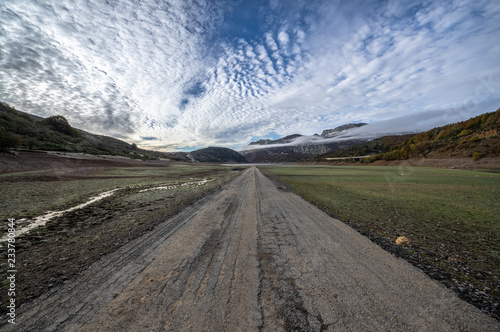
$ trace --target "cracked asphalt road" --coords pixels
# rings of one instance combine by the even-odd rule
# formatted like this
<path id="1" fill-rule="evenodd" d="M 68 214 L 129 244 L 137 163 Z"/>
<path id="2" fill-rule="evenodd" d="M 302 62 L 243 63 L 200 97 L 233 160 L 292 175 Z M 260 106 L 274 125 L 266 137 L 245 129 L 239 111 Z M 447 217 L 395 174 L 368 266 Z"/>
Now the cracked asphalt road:
<path id="1" fill-rule="evenodd" d="M 294 194 L 280 189 L 253 166 L 220 191 L 208 196 L 143 236 L 100 260 L 75 279 L 69 281 L 18 309 L 17 326 L 3 326 L 3 330 L 28 331 L 500 331 L 499 322 L 482 313 L 406 262 L 393 256 L 344 224 L 328 216 Z"/>

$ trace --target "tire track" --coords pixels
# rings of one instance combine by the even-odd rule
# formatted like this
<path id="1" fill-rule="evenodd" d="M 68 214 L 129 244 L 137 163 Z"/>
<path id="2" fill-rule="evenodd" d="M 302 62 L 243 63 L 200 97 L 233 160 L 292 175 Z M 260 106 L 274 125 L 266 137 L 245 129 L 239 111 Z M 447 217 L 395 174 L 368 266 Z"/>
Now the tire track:
<path id="1" fill-rule="evenodd" d="M 19 309 L 16 326 L 2 326 L 7 331 L 343 331 L 500 331 L 499 323 L 465 302 L 412 266 L 386 252 L 344 224 L 330 217 L 292 193 L 280 190 L 253 166 L 220 191 L 208 196 L 143 236 L 102 259 L 75 279 L 67 282 Z"/>

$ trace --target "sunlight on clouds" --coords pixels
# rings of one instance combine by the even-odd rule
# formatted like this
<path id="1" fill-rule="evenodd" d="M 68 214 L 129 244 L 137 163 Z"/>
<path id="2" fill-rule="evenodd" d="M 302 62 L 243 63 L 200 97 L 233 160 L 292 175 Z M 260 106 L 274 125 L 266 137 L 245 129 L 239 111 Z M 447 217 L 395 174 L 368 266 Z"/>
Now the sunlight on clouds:
<path id="1" fill-rule="evenodd" d="M 494 1 L 422 2 L 392 0 L 376 4 L 369 1 L 339 2 L 288 2 L 273 0 L 269 4 L 237 1 L 138 1 L 132 0 L 109 3 L 95 0 L 85 2 L 64 0 L 57 2 L 19 0 L 0 4 L 0 100 L 26 111 L 45 116 L 63 113 L 74 126 L 96 133 L 119 136 L 151 148 L 174 149 L 187 146 L 214 145 L 236 147 L 245 144 L 253 137 L 264 136 L 271 132 L 283 135 L 296 133 L 311 134 L 346 123 L 357 121 L 403 125 L 404 117 L 415 119 L 423 112 L 455 112 L 489 75 L 492 82 L 472 108 L 452 116 L 434 116 L 420 123 L 421 127 L 438 125 L 457 116 L 473 115 L 492 110 L 479 107 L 493 107 L 500 98 L 500 87 L 495 83 L 500 55 L 500 4 Z M 257 16 L 239 20 L 248 11 Z M 222 29 L 231 18 L 230 29 Z M 155 140 L 141 139 L 155 136 Z"/>

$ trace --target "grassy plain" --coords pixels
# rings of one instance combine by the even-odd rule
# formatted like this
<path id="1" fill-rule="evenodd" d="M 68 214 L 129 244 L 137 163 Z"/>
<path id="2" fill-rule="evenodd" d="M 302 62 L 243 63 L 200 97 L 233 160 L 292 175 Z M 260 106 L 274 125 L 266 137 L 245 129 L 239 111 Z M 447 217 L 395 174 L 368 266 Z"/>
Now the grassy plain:
<path id="1" fill-rule="evenodd" d="M 63 168 L 0 174 L 0 182 L 2 187 L 0 203 L 2 236 L 7 232 L 7 218 L 16 218 L 16 227 L 20 227 L 19 218 L 41 216 L 46 211 L 60 211 L 83 203 L 100 193 L 114 189 L 118 189 L 113 195 L 78 210 L 72 211 L 51 220 L 44 226 L 38 227 L 23 235 L 16 236 L 16 266 L 19 278 L 16 283 L 16 301 L 18 305 L 25 301 L 36 297 L 58 284 L 74 276 L 104 255 L 150 230 L 167 218 L 177 213 L 186 206 L 203 197 L 232 179 L 240 173 L 225 167 L 207 164 L 194 164 L 168 163 L 164 165 L 155 165 L 140 167 L 116 167 L 94 168 L 85 167 Z M 2 256 L 0 260 L 0 276 L 1 312 L 5 311 L 7 300 L 7 253 L 3 242 Z M 159 186 L 170 186 L 166 189 L 144 191 Z M 185 185 L 201 181 L 208 180 L 200 185 Z"/>
<path id="2" fill-rule="evenodd" d="M 477 301 L 490 301 L 490 310 L 495 311 L 494 304 L 500 302 L 500 174 L 475 171 L 404 166 L 393 167 L 381 166 L 319 166 L 276 167 L 258 167 L 272 177 L 285 184 L 288 188 L 333 216 L 351 225 L 377 242 L 381 242 L 386 246 L 396 246 L 393 241 L 401 235 L 410 239 L 410 247 L 396 249 L 405 251 L 404 255 L 435 278 L 443 280 L 465 297 L 482 292 Z"/>

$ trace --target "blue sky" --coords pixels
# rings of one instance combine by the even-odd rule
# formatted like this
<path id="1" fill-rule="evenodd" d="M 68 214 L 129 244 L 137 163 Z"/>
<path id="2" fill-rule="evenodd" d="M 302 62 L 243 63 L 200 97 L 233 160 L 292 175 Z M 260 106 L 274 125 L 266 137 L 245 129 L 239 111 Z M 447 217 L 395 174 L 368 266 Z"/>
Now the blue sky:
<path id="1" fill-rule="evenodd" d="M 144 148 L 168 151 L 187 150 L 208 145 L 242 148 L 254 138 L 274 138 L 296 133 L 309 135 L 350 122 L 367 122 L 366 131 L 378 134 L 425 130 L 497 109 L 500 105 L 500 1 L 392 1 L 212 0 L 208 1 L 168 0 L 73 1 L 7 0 L 0 4 L 0 100 L 22 110 L 42 116 L 63 115 L 77 128 L 120 138 Z"/>

